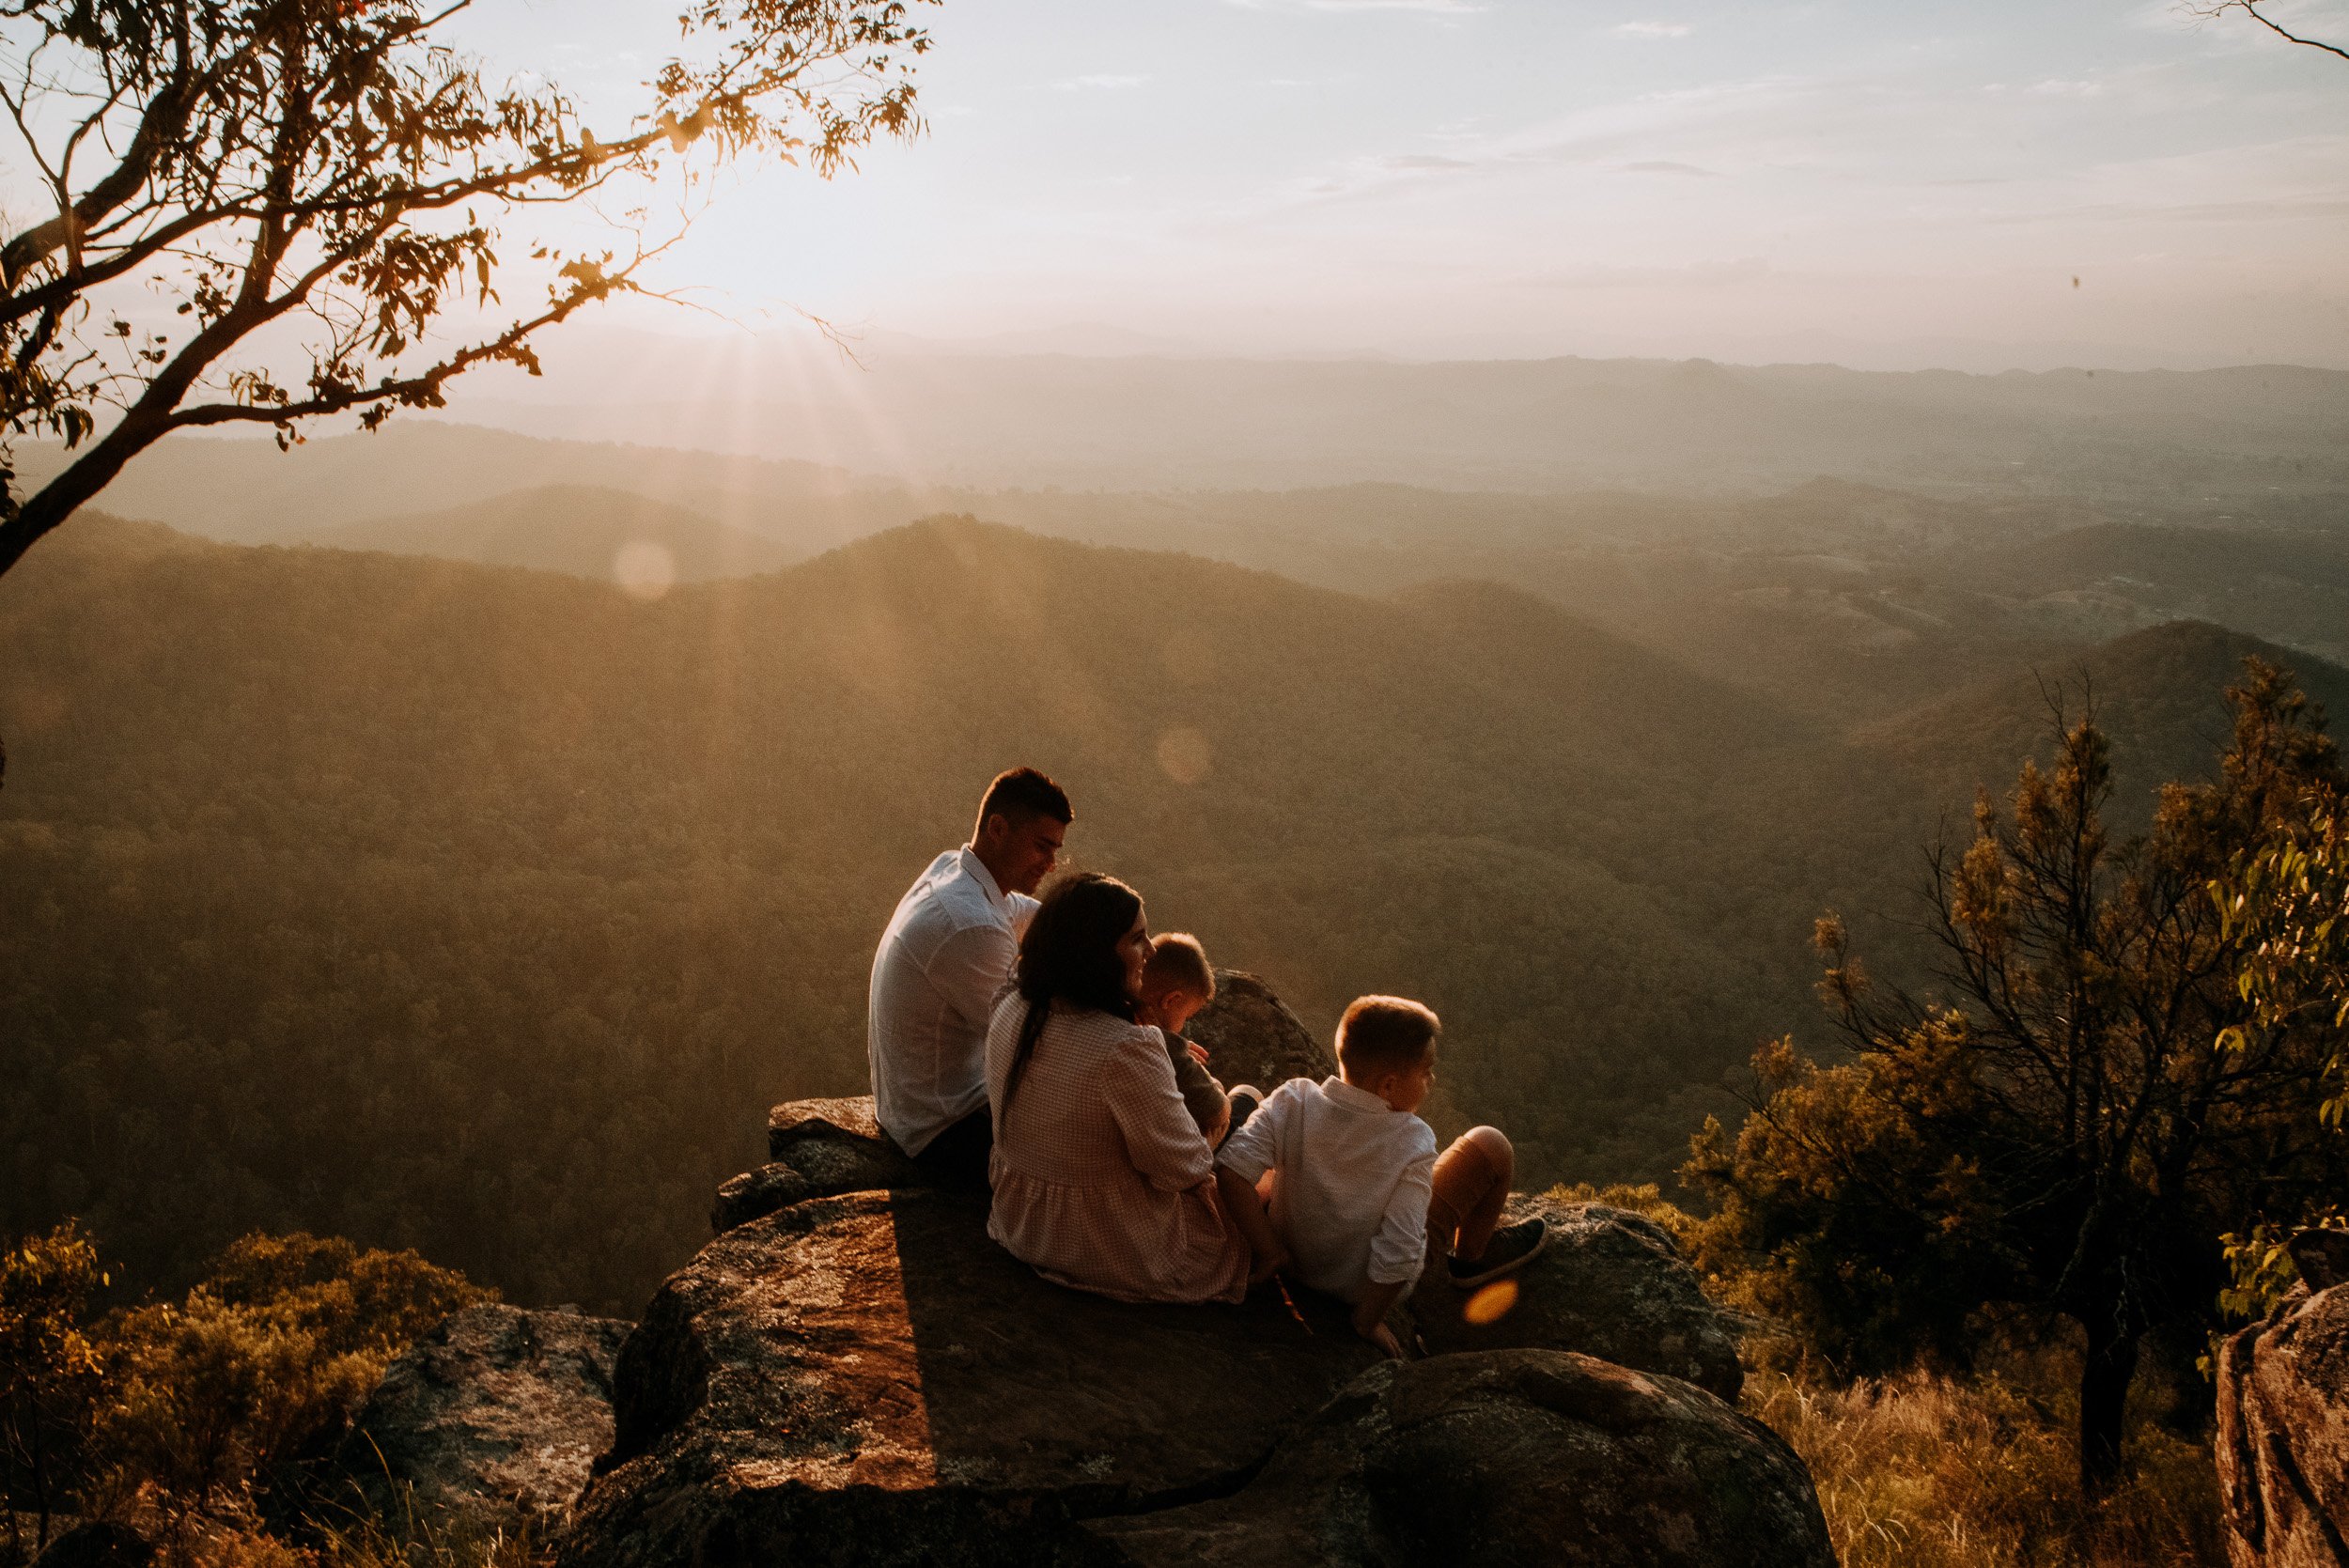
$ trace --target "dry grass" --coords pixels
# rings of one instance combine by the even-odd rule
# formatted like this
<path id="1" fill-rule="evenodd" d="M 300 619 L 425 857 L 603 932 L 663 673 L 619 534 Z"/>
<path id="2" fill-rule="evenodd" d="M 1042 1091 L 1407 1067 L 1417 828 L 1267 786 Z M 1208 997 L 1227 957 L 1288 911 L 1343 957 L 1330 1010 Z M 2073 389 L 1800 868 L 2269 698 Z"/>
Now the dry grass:
<path id="1" fill-rule="evenodd" d="M 2076 1482 L 2073 1430 L 2060 1397 L 2043 1397 L 2030 1369 L 1962 1381 L 1921 1373 L 1838 1389 L 1811 1386 L 1798 1376 L 1774 1372 L 1751 1375 L 1745 1398 L 1748 1410 L 1783 1436 L 1810 1466 L 1843 1568 L 2201 1568 L 2225 1562 L 2217 1543 L 2216 1482 L 2207 1447 L 2178 1437 L 2140 1412 L 2129 1436 L 2130 1476 L 2102 1506 L 2087 1506 Z"/>

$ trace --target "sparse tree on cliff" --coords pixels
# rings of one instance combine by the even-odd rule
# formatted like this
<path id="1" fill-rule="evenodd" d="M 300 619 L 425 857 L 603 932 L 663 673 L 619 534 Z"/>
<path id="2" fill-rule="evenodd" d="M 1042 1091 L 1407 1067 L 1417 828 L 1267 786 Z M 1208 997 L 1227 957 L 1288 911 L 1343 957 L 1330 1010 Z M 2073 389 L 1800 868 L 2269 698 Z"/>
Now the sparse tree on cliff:
<path id="1" fill-rule="evenodd" d="M 2160 1322 L 2206 1320 L 2215 1303 L 2220 1235 L 2252 1215 L 2341 1179 L 2339 1141 L 2318 1135 L 2329 1051 L 2319 1032 L 2289 1024 L 2226 1034 L 2254 1020 L 2236 982 L 2242 947 L 2209 892 L 2213 879 L 2339 777 L 2333 751 L 2281 673 L 2254 661 L 2232 700 L 2235 730 L 2217 784 L 2167 786 L 2152 833 L 2116 846 L 2101 821 L 2110 784 L 2106 740 L 2090 718 L 2063 724 L 2053 768 L 2026 765 L 2006 810 L 1982 795 L 1973 841 L 1961 857 L 1934 856 L 1930 888 L 1947 998 L 1934 1002 L 1871 986 L 1838 921 L 1822 921 L 1819 942 L 1830 964 L 1822 989 L 1859 1058 L 1841 1067 L 1806 1066 L 1777 1047 L 1761 1058 L 1766 1093 L 1734 1145 L 1716 1124 L 1701 1136 L 1689 1172 L 1719 1203 L 1703 1245 L 1758 1270 L 1762 1300 L 1864 1369 L 1935 1351 L 1961 1354 L 1967 1312 L 1993 1301 L 2015 1302 L 2069 1318 L 2081 1331 L 2080 1460 L 2083 1483 L 2101 1489 L 2119 1466 L 2124 1404 L 2145 1337 Z"/>
<path id="2" fill-rule="evenodd" d="M 916 130 L 910 66 L 928 41 L 909 21 L 909 0 L 686 0 L 678 53 L 648 84 L 635 119 L 598 131 L 559 86 L 524 78 L 499 84 L 444 41 L 463 0 L 0 0 L 0 103 L 18 146 L 8 161 L 22 210 L 0 227 L 0 444 L 29 434 L 61 439 L 74 454 L 64 471 L 29 495 L 0 467 L 0 573 L 158 439 L 178 430 L 261 425 L 293 440 L 302 421 L 347 411 L 371 428 L 397 407 L 437 407 L 451 378 L 487 362 L 536 367 L 536 337 L 594 303 L 646 288 L 641 269 L 672 240 L 624 217 L 618 251 L 562 252 L 504 229 L 532 209 L 641 199 L 658 175 L 748 155 L 797 160 L 828 176 L 875 137 Z"/>

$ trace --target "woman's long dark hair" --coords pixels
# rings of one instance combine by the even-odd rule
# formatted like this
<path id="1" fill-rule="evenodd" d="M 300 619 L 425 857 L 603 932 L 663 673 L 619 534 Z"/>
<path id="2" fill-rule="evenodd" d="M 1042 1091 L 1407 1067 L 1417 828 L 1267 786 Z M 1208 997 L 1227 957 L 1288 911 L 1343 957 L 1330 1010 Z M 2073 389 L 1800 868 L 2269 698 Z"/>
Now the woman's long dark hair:
<path id="1" fill-rule="evenodd" d="M 1015 987 L 1027 1005 L 998 1113 L 998 1137 L 1015 1091 L 1027 1068 L 1055 1000 L 1132 1020 L 1135 1007 L 1126 989 L 1126 967 L 1116 949 L 1143 909 L 1142 896 L 1123 882 L 1099 873 L 1075 873 L 1058 881 L 1046 893 L 1020 942 L 1014 973 Z"/>

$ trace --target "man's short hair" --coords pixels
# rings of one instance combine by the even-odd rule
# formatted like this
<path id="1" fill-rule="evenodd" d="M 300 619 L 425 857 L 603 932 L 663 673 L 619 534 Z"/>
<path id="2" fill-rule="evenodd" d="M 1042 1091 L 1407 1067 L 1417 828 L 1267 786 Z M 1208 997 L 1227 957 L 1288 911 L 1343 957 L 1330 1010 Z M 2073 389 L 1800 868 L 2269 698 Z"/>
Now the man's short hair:
<path id="1" fill-rule="evenodd" d="M 1357 998 L 1346 1010 L 1338 1027 L 1336 1050 L 1341 1069 L 1349 1080 L 1367 1080 L 1385 1073 L 1408 1071 L 1421 1063 L 1440 1033 L 1440 1020 L 1433 1011 L 1418 1001 L 1390 996 L 1373 995 Z"/>
<path id="2" fill-rule="evenodd" d="M 989 817 L 1000 815 L 1014 822 L 1040 815 L 1051 817 L 1065 826 L 1073 821 L 1073 812 L 1066 792 L 1045 774 L 1032 768 L 1020 767 L 1000 773 L 990 784 L 982 800 L 977 825 L 982 829 Z"/>
<path id="3" fill-rule="evenodd" d="M 1170 933 L 1155 937 L 1152 952 L 1143 970 L 1144 988 L 1160 992 L 1182 989 L 1203 999 L 1211 999 L 1216 989 L 1213 970 L 1200 941 L 1188 933 Z"/>

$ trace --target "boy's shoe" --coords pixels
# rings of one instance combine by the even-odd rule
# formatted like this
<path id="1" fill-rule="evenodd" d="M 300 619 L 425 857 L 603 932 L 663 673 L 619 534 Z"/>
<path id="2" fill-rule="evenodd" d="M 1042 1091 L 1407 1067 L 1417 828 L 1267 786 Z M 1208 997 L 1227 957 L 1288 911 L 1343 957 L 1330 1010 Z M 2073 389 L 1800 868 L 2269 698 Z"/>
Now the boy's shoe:
<path id="1" fill-rule="evenodd" d="M 1447 1258 L 1447 1269 L 1453 1285 L 1465 1289 L 1478 1286 L 1518 1271 L 1545 1248 L 1549 1234 L 1545 1218 L 1537 1217 L 1497 1229 L 1479 1259 L 1467 1261 L 1456 1257 Z"/>

